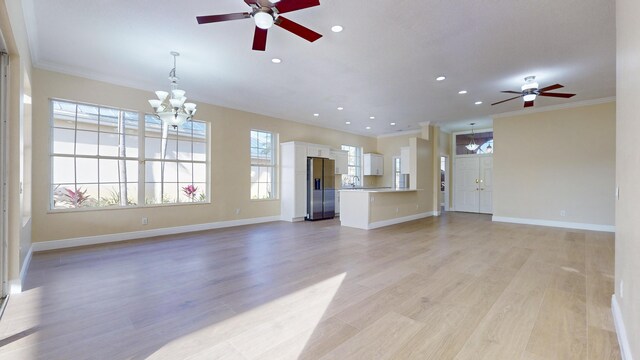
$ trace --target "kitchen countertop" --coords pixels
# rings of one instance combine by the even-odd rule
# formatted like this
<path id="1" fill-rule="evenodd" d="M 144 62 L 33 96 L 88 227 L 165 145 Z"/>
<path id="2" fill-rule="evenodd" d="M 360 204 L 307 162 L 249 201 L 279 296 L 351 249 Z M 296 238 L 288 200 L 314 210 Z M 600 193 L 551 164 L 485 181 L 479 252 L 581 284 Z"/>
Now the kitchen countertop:
<path id="1" fill-rule="evenodd" d="M 412 192 L 419 191 L 419 189 L 401 189 L 387 188 L 381 187 L 383 188 L 347 188 L 339 189 L 340 191 L 355 192 L 367 192 L 380 193 L 385 192 L 383 193 L 398 192 Z"/>

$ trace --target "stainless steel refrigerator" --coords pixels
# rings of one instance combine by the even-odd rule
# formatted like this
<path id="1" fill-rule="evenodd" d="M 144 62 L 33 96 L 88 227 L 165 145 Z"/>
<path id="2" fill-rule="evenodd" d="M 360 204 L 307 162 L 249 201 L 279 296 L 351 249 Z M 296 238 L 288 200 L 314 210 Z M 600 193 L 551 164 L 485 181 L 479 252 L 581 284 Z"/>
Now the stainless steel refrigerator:
<path id="1" fill-rule="evenodd" d="M 335 161 L 330 159 L 310 157 L 307 160 L 307 220 L 313 220 L 330 219 L 335 217 Z"/>

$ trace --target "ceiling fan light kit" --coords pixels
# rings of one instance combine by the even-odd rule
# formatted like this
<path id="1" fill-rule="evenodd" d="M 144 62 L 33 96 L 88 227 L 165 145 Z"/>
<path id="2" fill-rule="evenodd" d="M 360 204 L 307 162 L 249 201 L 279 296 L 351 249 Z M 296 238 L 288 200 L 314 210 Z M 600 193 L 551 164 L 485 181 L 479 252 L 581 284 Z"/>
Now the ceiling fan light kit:
<path id="1" fill-rule="evenodd" d="M 502 91 L 502 93 L 515 94 L 519 94 L 518 96 L 494 103 L 492 105 L 496 105 L 522 97 L 524 101 L 524 108 L 534 106 L 534 101 L 538 96 L 564 98 L 571 98 L 577 94 L 561 93 L 553 93 L 549 91 L 560 89 L 564 87 L 564 85 L 556 84 L 539 89 L 539 85 L 536 81 L 534 76 L 529 76 L 525 78 L 525 84 L 521 87 L 521 91 Z"/>
<path id="2" fill-rule="evenodd" d="M 251 12 L 225 14 L 219 15 L 200 16 L 196 17 L 198 24 L 204 24 L 249 18 L 253 18 L 256 28 L 255 28 L 253 45 L 252 49 L 256 51 L 266 51 L 267 31 L 274 25 L 282 28 L 310 42 L 317 40 L 323 36 L 295 22 L 281 16 L 280 14 L 304 9 L 320 5 L 319 0 L 245 0 L 245 3 L 251 7 Z"/>
<path id="3" fill-rule="evenodd" d="M 174 65 L 169 75 L 169 80 L 171 81 L 170 92 L 160 91 L 155 92 L 157 99 L 152 99 L 148 101 L 151 106 L 154 110 L 155 114 L 163 123 L 171 125 L 175 128 L 183 124 L 187 121 L 191 120 L 196 111 L 196 104 L 192 103 L 186 103 L 186 91 L 177 88 L 179 79 L 176 75 L 176 58 L 180 55 L 178 52 L 172 51 L 170 54 L 174 57 Z"/>

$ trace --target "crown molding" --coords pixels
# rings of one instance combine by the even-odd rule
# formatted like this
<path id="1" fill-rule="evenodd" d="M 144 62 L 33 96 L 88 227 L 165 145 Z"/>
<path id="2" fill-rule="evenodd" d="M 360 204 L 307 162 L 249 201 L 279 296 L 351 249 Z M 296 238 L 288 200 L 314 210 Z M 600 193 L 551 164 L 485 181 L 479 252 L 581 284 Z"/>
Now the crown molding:
<path id="1" fill-rule="evenodd" d="M 595 105 L 607 103 L 616 101 L 616 96 L 603 98 L 588 100 L 557 105 L 547 106 L 537 108 L 533 107 L 533 108 L 519 110 L 515 111 L 496 114 L 491 116 L 493 119 L 523 115 L 530 114 L 553 111 Z"/>
<path id="2" fill-rule="evenodd" d="M 379 135 L 378 134 L 377 139 L 395 137 L 410 135 L 413 135 L 422 134 L 422 130 L 410 130 L 408 131 L 402 131 L 391 133 Z"/>

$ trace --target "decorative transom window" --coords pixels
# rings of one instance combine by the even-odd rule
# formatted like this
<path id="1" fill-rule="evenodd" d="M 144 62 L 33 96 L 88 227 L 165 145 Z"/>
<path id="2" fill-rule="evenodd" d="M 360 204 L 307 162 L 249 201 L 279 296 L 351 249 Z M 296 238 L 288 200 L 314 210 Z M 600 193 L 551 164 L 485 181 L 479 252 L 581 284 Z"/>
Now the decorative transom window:
<path id="1" fill-rule="evenodd" d="M 251 191 L 250 198 L 256 200 L 276 199 L 276 155 L 275 150 L 276 146 L 276 136 L 271 132 L 256 130 L 251 130 L 250 134 L 251 172 Z"/>
<path id="2" fill-rule="evenodd" d="M 342 174 L 342 184 L 347 185 L 360 186 L 362 183 L 362 149 L 361 147 L 346 145 L 342 145 L 341 148 L 343 150 L 348 151 L 348 159 L 347 174 Z"/>
<path id="3" fill-rule="evenodd" d="M 65 101 L 51 100 L 51 125 L 52 138 L 51 147 L 51 209 L 123 207 L 163 204 L 202 202 L 208 201 L 208 149 L 209 135 L 207 122 L 190 121 L 177 128 L 163 124 L 155 117 L 121 109 Z"/>

